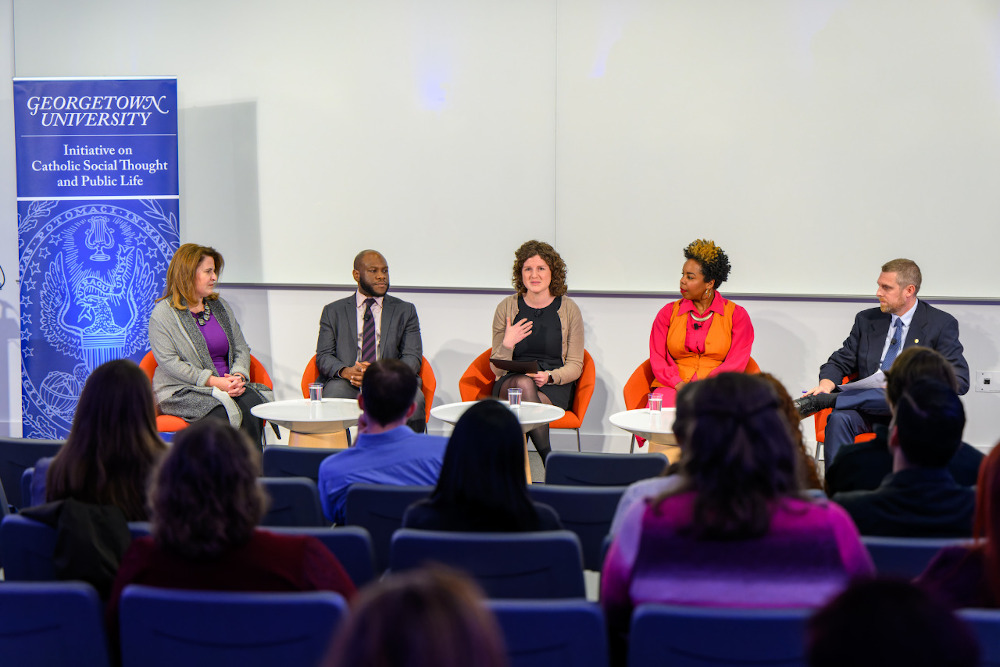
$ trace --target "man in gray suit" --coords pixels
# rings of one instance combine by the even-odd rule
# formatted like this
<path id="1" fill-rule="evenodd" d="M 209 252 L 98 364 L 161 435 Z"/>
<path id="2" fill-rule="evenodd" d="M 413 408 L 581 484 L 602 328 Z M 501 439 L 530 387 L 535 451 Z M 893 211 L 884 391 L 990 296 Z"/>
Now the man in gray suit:
<path id="1" fill-rule="evenodd" d="M 371 249 L 360 252 L 355 258 L 352 275 L 358 286 L 357 293 L 326 305 L 321 315 L 316 358 L 319 380 L 324 383 L 323 395 L 327 397 L 356 398 L 360 390 L 362 378 L 368 365 L 378 359 L 400 359 L 418 375 L 422 361 L 422 347 L 419 322 L 414 305 L 386 294 L 390 286 L 387 262 L 381 253 Z M 415 398 L 417 409 L 407 424 L 416 432 L 425 431 L 425 403 L 418 381 L 418 390 Z"/>

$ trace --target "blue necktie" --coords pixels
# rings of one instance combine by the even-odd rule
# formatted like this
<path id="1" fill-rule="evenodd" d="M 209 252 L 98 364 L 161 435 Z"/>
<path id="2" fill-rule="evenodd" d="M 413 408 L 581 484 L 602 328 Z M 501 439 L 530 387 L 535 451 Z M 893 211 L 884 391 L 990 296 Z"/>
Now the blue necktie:
<path id="1" fill-rule="evenodd" d="M 901 319 L 896 318 L 893 336 L 880 367 L 884 371 L 888 371 L 901 349 L 902 345 L 902 329 L 903 327 Z"/>
<path id="2" fill-rule="evenodd" d="M 362 343 L 362 361 L 372 363 L 376 360 L 376 330 L 374 320 L 374 316 L 371 310 L 372 306 L 375 302 L 375 298 L 366 298 L 364 302 L 366 309 L 363 318 Z"/>

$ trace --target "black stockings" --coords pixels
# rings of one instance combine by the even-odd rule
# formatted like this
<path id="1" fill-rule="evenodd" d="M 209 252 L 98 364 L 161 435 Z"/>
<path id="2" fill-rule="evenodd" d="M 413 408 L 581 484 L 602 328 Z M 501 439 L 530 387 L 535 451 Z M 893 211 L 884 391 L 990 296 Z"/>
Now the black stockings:
<path id="1" fill-rule="evenodd" d="M 520 374 L 512 374 L 504 378 L 500 387 L 498 399 L 503 400 L 507 399 L 507 389 L 512 388 L 520 388 L 522 392 L 521 401 L 552 404 L 551 400 L 543 393 L 539 391 L 537 386 L 530 377 Z M 528 435 L 542 459 L 543 467 L 551 448 L 549 438 L 549 425 L 541 425 L 528 432 Z"/>

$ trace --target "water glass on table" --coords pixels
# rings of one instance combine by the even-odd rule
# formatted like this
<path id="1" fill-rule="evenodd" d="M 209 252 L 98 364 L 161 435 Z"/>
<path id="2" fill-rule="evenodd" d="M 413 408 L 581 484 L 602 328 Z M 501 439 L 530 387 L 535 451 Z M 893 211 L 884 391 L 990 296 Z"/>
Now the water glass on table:
<path id="1" fill-rule="evenodd" d="M 659 413 L 662 408 L 662 395 L 655 393 L 650 393 L 648 396 L 648 408 L 649 412 L 653 413 L 654 412 Z"/>
<path id="2" fill-rule="evenodd" d="M 520 388 L 509 388 L 507 395 L 509 404 L 512 409 L 516 409 L 520 407 L 521 403 L 522 391 Z"/>

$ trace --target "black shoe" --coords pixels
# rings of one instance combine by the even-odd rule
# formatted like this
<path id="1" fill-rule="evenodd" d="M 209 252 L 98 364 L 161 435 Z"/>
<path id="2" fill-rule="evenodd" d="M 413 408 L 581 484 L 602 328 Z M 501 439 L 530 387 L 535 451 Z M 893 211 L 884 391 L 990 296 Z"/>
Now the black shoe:
<path id="1" fill-rule="evenodd" d="M 801 417 L 806 418 L 822 410 L 834 407 L 836 402 L 837 394 L 827 393 L 820 393 L 818 394 L 803 396 L 793 401 Z"/>

